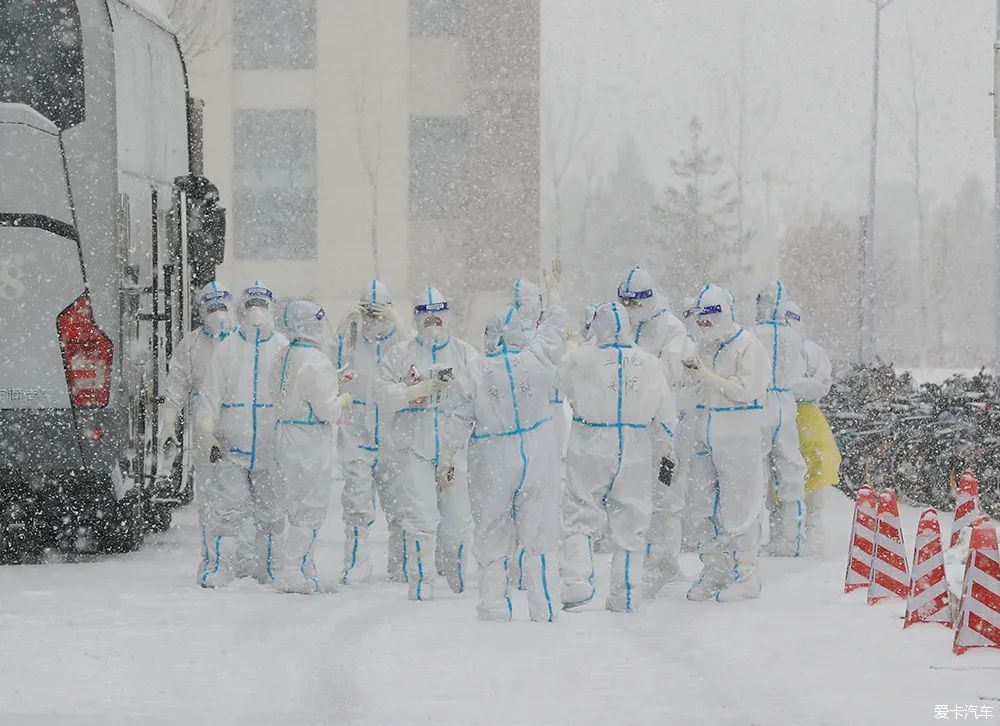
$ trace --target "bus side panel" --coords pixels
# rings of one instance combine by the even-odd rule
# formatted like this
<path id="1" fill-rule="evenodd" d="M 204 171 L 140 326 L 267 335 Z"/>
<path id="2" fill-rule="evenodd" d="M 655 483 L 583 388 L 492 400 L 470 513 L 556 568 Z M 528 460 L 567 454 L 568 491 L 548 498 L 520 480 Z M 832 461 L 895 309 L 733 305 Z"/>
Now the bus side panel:
<path id="1" fill-rule="evenodd" d="M 103 0 L 78 0 L 83 39 L 83 50 L 85 66 L 86 118 L 84 123 L 67 130 L 63 136 L 70 186 L 81 243 L 81 251 L 95 322 L 117 345 L 119 341 L 118 287 L 120 264 L 117 258 L 116 230 L 117 226 L 117 190 L 114 101 L 115 95 L 114 63 L 111 30 Z M 120 360 L 116 349 L 114 365 L 116 376 L 120 373 Z M 116 405 L 117 392 L 113 383 L 110 407 Z"/>

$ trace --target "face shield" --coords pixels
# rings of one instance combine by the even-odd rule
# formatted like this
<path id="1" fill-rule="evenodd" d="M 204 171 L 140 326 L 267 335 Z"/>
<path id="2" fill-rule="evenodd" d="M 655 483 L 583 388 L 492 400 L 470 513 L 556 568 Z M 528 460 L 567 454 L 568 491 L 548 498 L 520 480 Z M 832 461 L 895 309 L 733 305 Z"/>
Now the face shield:
<path id="1" fill-rule="evenodd" d="M 230 292 L 213 281 L 204 287 L 199 296 L 199 312 L 202 323 L 206 331 L 212 335 L 218 335 L 233 328 L 232 296 Z"/>
<path id="2" fill-rule="evenodd" d="M 427 297 L 427 301 L 418 302 L 414 307 L 414 322 L 417 338 L 426 341 L 440 341 L 448 338 L 449 304 L 446 300 L 440 299 L 440 294 L 435 296 L 432 288 Z"/>
<path id="3" fill-rule="evenodd" d="M 257 283 L 244 291 L 240 313 L 240 322 L 242 326 L 255 328 L 265 336 L 274 330 L 274 322 L 272 309 L 273 299 L 273 292 Z"/>
<path id="4" fill-rule="evenodd" d="M 717 343 L 726 340 L 736 333 L 739 327 L 735 320 L 735 315 L 732 295 L 726 290 L 714 285 L 709 285 L 703 290 L 696 303 L 696 307 L 692 309 L 688 319 L 693 318 L 696 335 L 698 341 Z"/>

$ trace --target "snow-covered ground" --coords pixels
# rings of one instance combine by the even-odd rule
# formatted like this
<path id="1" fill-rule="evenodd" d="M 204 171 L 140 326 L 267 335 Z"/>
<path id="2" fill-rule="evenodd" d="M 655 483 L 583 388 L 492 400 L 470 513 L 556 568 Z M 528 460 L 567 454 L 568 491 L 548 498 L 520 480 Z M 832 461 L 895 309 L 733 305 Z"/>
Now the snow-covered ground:
<path id="1" fill-rule="evenodd" d="M 202 591 L 193 584 L 198 551 L 193 512 L 180 512 L 173 530 L 154 537 L 140 553 L 94 561 L 0 568 L 0 724 L 25 724 L 591 724 L 834 725 L 871 723 L 889 726 L 934 722 L 936 705 L 991 706 L 1000 721 L 1000 651 L 951 656 L 951 630 L 929 625 L 902 630 L 902 602 L 866 607 L 863 593 L 841 594 L 852 504 L 834 492 L 826 512 L 827 554 L 822 560 L 764 561 L 765 592 L 759 601 L 728 605 L 686 602 L 684 585 L 673 585 L 633 616 L 610 614 L 597 603 L 552 625 L 528 623 L 523 596 L 515 598 L 515 624 L 478 623 L 472 593 L 423 604 L 407 602 L 404 586 L 380 582 L 329 596 L 283 596 L 246 581 L 222 592 Z M 341 549 L 339 512 L 334 512 L 317 558 L 320 565 L 338 566 Z M 912 547 L 917 511 L 903 511 L 908 550 Z M 386 537 L 381 529 L 377 541 L 381 573 Z M 688 575 L 697 572 L 696 559 L 684 556 Z"/>

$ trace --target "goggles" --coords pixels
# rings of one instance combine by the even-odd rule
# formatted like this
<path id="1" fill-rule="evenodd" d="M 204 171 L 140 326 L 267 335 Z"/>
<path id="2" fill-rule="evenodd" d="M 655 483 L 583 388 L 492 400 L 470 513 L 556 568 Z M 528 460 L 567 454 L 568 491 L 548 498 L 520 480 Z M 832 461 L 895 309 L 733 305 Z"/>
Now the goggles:
<path id="1" fill-rule="evenodd" d="M 420 304 L 415 306 L 414 311 L 419 314 L 432 314 L 449 310 L 448 302 L 444 302 Z"/>
<path id="2" fill-rule="evenodd" d="M 801 316 L 791 311 L 786 311 L 785 315 L 786 319 L 788 319 L 797 322 L 801 322 Z"/>
<path id="3" fill-rule="evenodd" d="M 618 293 L 618 297 L 621 303 L 626 307 L 637 304 L 642 301 L 653 297 L 653 290 L 646 290 L 632 291 L 619 286 Z"/>
<path id="4" fill-rule="evenodd" d="M 250 298 L 245 301 L 244 307 L 249 309 L 255 307 L 268 308 L 270 305 L 270 299 L 264 299 L 257 297 L 253 297 L 255 298 Z"/>
<path id="5" fill-rule="evenodd" d="M 214 303 L 219 303 L 231 298 L 230 292 L 224 291 L 213 291 L 202 295 L 201 302 L 203 305 L 210 306 Z"/>

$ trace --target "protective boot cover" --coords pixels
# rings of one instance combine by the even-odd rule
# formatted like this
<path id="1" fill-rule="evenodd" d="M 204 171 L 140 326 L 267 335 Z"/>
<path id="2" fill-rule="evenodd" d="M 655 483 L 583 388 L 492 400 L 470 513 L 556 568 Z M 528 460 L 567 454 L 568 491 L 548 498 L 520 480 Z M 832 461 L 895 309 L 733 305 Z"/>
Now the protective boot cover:
<path id="1" fill-rule="evenodd" d="M 721 551 L 710 551 L 702 554 L 700 558 L 703 568 L 698 578 L 688 590 L 687 599 L 693 601 L 702 601 L 714 599 L 725 586 L 729 583 L 731 575 L 731 568 L 727 557 Z"/>
<path id="2" fill-rule="evenodd" d="M 206 588 L 218 588 L 227 586 L 234 578 L 234 564 L 235 538 L 216 533 L 206 532 L 205 537 L 208 558 L 203 558 L 198 577 L 199 586 Z"/>
<path id="3" fill-rule="evenodd" d="M 555 553 L 529 554 L 525 556 L 524 574 L 528 582 L 529 617 L 532 621 L 541 622 L 554 622 L 560 609 L 556 598 L 560 592 L 558 559 Z"/>
<path id="4" fill-rule="evenodd" d="M 407 568 L 409 588 L 408 594 L 409 600 L 420 601 L 429 601 L 434 599 L 436 572 L 434 558 L 437 537 L 425 535 L 413 535 L 405 538 Z"/>
<path id="5" fill-rule="evenodd" d="M 576 608 L 591 602 L 596 593 L 592 540 L 590 536 L 578 533 L 567 536 L 563 543 L 561 600 L 564 609 Z"/>
<path id="6" fill-rule="evenodd" d="M 614 612 L 633 612 L 638 608 L 639 600 L 639 586 L 642 576 L 644 553 L 640 551 L 634 551 L 617 548 L 612 557 L 610 590 L 606 603 L 606 608 Z"/>
<path id="7" fill-rule="evenodd" d="M 369 527 L 362 525 L 354 526 L 348 524 L 345 528 L 346 537 L 345 541 L 344 564 L 340 584 L 345 585 L 364 583 L 369 580 L 372 573 L 372 563 L 370 558 L 369 535 Z"/>
<path id="8" fill-rule="evenodd" d="M 479 587 L 480 600 L 476 607 L 479 620 L 507 622 L 512 619 L 512 604 L 509 594 L 510 583 L 509 574 L 509 558 L 491 562 L 488 566 L 480 568 Z"/>

